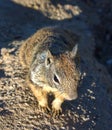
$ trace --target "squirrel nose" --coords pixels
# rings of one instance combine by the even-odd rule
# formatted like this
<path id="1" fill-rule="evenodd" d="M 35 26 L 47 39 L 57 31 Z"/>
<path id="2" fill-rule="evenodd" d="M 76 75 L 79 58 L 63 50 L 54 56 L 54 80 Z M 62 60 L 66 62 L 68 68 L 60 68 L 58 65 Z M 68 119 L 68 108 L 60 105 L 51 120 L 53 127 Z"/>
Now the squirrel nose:
<path id="1" fill-rule="evenodd" d="M 78 95 L 76 91 L 69 94 L 69 100 L 73 100 L 77 99 Z"/>

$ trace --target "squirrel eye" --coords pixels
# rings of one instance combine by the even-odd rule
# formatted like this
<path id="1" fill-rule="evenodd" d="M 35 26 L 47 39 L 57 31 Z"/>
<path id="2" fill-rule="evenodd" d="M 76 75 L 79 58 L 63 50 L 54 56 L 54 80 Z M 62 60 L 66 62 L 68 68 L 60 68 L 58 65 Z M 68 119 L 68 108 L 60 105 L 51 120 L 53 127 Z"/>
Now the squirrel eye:
<path id="1" fill-rule="evenodd" d="M 49 65 L 51 63 L 50 58 L 47 58 L 47 65 Z"/>
<path id="2" fill-rule="evenodd" d="M 54 81 L 59 84 L 60 84 L 60 83 L 56 75 L 54 75 Z"/>

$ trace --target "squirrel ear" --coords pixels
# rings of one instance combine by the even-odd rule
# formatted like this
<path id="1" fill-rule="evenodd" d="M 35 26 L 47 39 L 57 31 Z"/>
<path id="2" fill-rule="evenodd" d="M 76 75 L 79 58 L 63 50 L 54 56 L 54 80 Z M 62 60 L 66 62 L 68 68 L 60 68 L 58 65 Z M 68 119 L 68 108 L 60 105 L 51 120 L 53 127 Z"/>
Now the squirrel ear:
<path id="1" fill-rule="evenodd" d="M 72 59 L 75 58 L 76 55 L 78 50 L 78 44 L 76 44 L 73 48 L 71 52 L 70 51 L 70 55 Z"/>
<path id="2" fill-rule="evenodd" d="M 50 64 L 53 63 L 53 57 L 50 51 L 48 50 L 46 53 L 45 66 L 48 67 L 49 67 Z"/>

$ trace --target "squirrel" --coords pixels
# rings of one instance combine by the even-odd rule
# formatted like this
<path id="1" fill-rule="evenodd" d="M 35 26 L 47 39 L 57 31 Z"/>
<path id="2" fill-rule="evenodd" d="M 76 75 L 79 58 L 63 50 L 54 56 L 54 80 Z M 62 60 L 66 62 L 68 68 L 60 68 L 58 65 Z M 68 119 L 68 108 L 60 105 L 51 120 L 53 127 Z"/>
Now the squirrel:
<path id="1" fill-rule="evenodd" d="M 77 92 L 77 88 L 79 83 L 80 77 L 80 73 L 78 67 L 79 63 L 78 58 L 79 60 L 78 53 L 78 43 L 77 45 L 78 40 L 78 36 L 69 30 L 67 29 L 62 29 L 58 27 L 44 27 L 36 32 L 36 33 L 26 40 L 20 47 L 19 52 L 19 56 L 20 62 L 23 68 L 24 69 L 28 69 L 27 77 L 26 79 L 26 83 L 30 88 L 34 95 L 37 99 L 40 109 L 41 108 L 44 110 L 52 110 L 55 116 L 56 115 L 63 111 L 62 110 L 61 106 L 64 101 L 67 100 L 72 100 L 76 99 L 78 95 Z M 51 104 L 51 109 L 49 108 L 48 101 L 48 94 L 51 93 L 54 95 L 54 99 Z"/>

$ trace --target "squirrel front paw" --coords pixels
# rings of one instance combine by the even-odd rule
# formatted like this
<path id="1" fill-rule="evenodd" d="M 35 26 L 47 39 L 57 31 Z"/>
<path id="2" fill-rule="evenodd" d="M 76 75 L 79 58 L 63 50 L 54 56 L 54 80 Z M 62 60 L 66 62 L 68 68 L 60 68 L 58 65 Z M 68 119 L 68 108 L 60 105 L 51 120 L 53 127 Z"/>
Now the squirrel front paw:
<path id="1" fill-rule="evenodd" d="M 58 99 L 55 99 L 52 104 L 52 113 L 54 117 L 59 116 L 60 113 L 62 113 L 62 108 L 61 107 L 62 101 Z"/>
<path id="2" fill-rule="evenodd" d="M 50 109 L 47 102 L 48 101 L 43 100 L 39 101 L 38 108 L 39 106 L 39 108 L 42 112 L 46 112 L 50 111 Z"/>
<path id="3" fill-rule="evenodd" d="M 52 107 L 52 111 L 53 117 L 59 116 L 60 114 L 61 112 L 62 114 L 62 108 L 60 107 L 61 108 L 56 108 Z"/>
<path id="4" fill-rule="evenodd" d="M 50 110 L 51 109 L 47 106 L 42 106 L 40 105 L 38 106 L 41 111 L 44 112 L 49 112 Z"/>

